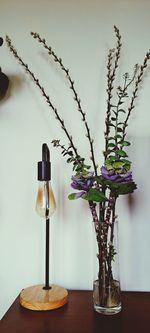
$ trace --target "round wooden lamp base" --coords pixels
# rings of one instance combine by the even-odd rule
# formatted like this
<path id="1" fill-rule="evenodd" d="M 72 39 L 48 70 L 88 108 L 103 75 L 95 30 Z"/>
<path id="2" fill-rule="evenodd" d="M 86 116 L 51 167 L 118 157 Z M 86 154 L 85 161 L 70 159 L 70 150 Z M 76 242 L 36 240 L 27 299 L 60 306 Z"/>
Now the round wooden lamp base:
<path id="1" fill-rule="evenodd" d="M 68 291 L 62 287 L 52 284 L 50 289 L 48 290 L 43 289 L 43 285 L 37 285 L 26 288 L 21 291 L 20 296 L 20 304 L 24 307 L 31 310 L 41 311 L 52 310 L 61 307 L 67 303 L 68 301 Z"/>

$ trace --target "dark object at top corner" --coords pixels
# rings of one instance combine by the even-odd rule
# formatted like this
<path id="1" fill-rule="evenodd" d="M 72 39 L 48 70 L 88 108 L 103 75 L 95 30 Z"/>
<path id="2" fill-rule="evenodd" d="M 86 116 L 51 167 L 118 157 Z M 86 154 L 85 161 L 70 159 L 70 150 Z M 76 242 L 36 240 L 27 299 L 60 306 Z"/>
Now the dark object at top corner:
<path id="1" fill-rule="evenodd" d="M 9 83 L 9 79 L 8 78 L 1 70 L 1 67 L 0 70 L 0 100 L 4 97 L 7 91 Z"/>
<path id="2" fill-rule="evenodd" d="M 4 38 L 0 37 L 0 46 L 4 45 L 3 44 L 3 39 Z"/>
<path id="3" fill-rule="evenodd" d="M 9 83 L 9 80 L 7 76 L 2 72 L 1 67 L 0 70 L 0 101 L 3 97 L 4 98 L 5 95 L 7 91 Z M 3 44 L 3 39 L 4 38 L 0 37 L 0 46 L 4 45 Z"/>

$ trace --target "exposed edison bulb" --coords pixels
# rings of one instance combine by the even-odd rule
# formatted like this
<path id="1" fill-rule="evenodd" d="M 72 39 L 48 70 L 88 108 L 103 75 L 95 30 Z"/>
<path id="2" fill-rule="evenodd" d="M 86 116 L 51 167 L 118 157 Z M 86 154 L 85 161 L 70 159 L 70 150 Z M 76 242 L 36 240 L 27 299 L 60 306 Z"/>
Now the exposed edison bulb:
<path id="1" fill-rule="evenodd" d="M 49 181 L 39 181 L 39 185 L 36 202 L 36 212 L 42 217 L 46 219 L 47 219 L 52 216 L 56 208 L 56 204 L 54 196 L 51 185 Z"/>

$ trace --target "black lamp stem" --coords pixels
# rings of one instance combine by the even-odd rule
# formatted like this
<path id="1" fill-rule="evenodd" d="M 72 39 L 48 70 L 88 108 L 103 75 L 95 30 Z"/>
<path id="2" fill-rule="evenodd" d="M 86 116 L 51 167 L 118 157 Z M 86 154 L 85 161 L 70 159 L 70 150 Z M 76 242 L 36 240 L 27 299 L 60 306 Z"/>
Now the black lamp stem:
<path id="1" fill-rule="evenodd" d="M 45 285 L 43 289 L 47 290 L 51 288 L 49 285 L 49 236 L 50 234 L 49 221 L 50 223 L 49 219 L 46 219 L 46 241 L 45 256 Z"/>
<path id="2" fill-rule="evenodd" d="M 49 218 L 47 218 L 49 214 L 49 182 L 51 178 L 50 165 L 50 153 L 47 144 L 44 143 L 42 146 L 42 161 L 38 162 L 38 180 L 46 182 L 47 201 L 46 206 L 46 215 L 45 213 L 46 221 L 46 238 L 45 257 L 45 284 L 43 288 L 43 289 L 47 290 L 52 288 L 50 286 L 49 283 L 49 245 L 50 231 Z"/>

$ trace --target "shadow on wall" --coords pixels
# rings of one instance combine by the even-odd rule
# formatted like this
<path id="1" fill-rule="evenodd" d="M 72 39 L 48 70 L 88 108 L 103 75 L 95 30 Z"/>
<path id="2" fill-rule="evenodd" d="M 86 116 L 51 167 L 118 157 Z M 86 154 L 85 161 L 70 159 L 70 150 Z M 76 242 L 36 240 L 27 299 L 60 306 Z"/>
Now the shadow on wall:
<path id="1" fill-rule="evenodd" d="M 135 210 L 136 204 L 136 200 L 134 195 L 132 194 L 128 194 L 127 198 L 127 202 L 129 209 L 131 213 Z"/>

